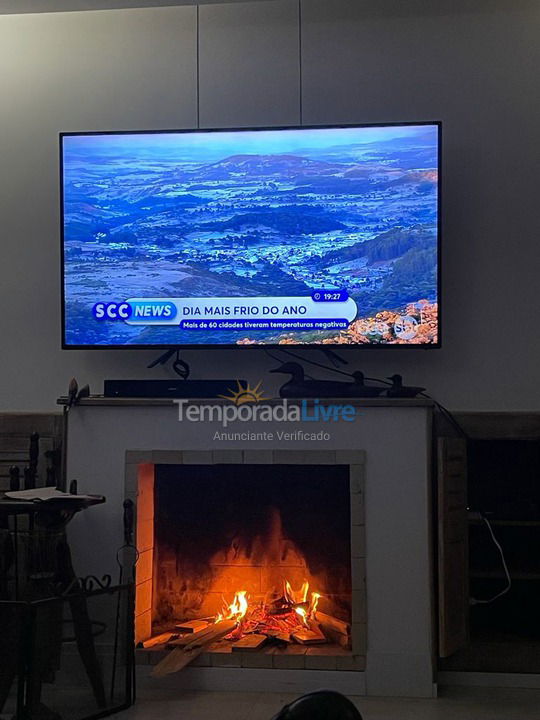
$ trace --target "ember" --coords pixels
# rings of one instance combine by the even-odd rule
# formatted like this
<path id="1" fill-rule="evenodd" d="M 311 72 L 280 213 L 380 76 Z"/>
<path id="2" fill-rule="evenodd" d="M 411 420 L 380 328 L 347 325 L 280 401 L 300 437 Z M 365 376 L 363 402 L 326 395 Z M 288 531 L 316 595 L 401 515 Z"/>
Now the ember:
<path id="1" fill-rule="evenodd" d="M 225 619 L 236 619 L 238 626 L 224 639 L 237 640 L 249 634 L 263 635 L 278 641 L 291 642 L 291 636 L 297 630 L 305 628 L 311 629 L 311 625 L 315 625 L 315 614 L 320 594 L 312 591 L 310 601 L 306 602 L 310 584 L 306 580 L 298 592 L 293 591 L 288 581 L 284 581 L 283 595 L 268 602 L 264 599 L 250 605 L 246 591 L 240 591 L 236 593 L 231 604 L 224 607 L 223 611 L 216 616 L 214 623 L 218 623 Z"/>

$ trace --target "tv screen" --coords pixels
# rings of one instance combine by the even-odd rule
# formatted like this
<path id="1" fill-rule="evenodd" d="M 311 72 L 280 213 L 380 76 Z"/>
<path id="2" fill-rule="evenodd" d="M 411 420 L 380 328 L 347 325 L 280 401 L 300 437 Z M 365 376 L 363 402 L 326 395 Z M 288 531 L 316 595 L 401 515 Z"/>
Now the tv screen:
<path id="1" fill-rule="evenodd" d="M 439 191 L 440 125 L 434 123 L 272 129 L 61 134 L 63 301 L 63 347 L 100 347 L 264 346 L 285 344 L 378 347 L 436 347 L 439 343 Z"/>

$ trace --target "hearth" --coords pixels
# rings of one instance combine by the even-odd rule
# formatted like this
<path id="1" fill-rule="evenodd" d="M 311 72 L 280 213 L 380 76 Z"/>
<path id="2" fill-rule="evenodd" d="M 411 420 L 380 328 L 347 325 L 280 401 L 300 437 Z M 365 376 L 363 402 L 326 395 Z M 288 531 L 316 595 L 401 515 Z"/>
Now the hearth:
<path id="1" fill-rule="evenodd" d="M 305 463 L 141 464 L 137 476 L 137 541 L 141 555 L 136 571 L 136 641 L 158 660 L 174 648 L 204 649 L 207 663 L 211 665 L 228 656 L 228 666 L 241 655 L 251 654 L 250 666 L 257 666 L 253 653 L 266 656 L 264 666 L 275 666 L 267 658 L 293 655 L 295 667 L 306 667 L 304 657 L 324 659 L 323 668 L 363 669 L 365 650 L 365 605 L 362 494 L 358 479 L 351 484 L 350 465 L 320 465 Z"/>

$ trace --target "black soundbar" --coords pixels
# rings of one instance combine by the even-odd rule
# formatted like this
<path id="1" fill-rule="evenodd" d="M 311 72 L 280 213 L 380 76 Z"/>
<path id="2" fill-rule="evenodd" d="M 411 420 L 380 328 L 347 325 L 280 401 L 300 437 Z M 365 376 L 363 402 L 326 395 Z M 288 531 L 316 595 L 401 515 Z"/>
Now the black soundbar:
<path id="1" fill-rule="evenodd" d="M 104 397 L 142 398 L 216 398 L 222 395 L 231 396 L 233 391 L 238 389 L 238 382 L 245 386 L 246 380 L 192 380 L 173 379 L 169 380 L 104 380 Z"/>

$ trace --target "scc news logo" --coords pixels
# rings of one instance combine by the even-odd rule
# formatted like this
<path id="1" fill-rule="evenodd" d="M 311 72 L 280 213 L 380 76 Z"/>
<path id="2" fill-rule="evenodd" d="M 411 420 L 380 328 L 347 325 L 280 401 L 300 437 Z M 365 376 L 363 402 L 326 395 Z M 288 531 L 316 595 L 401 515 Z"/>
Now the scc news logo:
<path id="1" fill-rule="evenodd" d="M 121 320 L 125 320 L 130 318 L 132 314 L 132 308 L 130 304 L 125 302 L 121 303 L 111 302 L 110 303 L 98 302 L 93 306 L 92 311 L 93 316 L 97 319 Z"/>
<path id="2" fill-rule="evenodd" d="M 157 301 L 131 300 L 133 301 L 115 302 L 97 302 L 92 309 L 92 313 L 95 319 L 100 320 L 119 320 L 124 321 L 132 318 L 139 321 L 158 322 L 162 319 L 169 320 L 173 319 L 177 313 L 177 309 L 173 302 L 167 301 Z"/>

